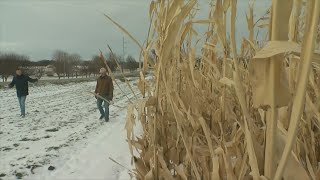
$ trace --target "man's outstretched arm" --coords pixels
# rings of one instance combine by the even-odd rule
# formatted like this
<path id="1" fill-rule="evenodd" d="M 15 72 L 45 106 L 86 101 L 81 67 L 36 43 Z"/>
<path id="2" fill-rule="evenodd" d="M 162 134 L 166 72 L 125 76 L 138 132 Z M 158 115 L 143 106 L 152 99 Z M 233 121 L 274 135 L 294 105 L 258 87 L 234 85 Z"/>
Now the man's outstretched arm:
<path id="1" fill-rule="evenodd" d="M 28 76 L 28 78 L 27 76 L 28 81 L 33 83 L 38 81 L 38 79 L 33 79 Z"/>
<path id="2" fill-rule="evenodd" d="M 15 77 L 13 77 L 12 82 L 7 86 L 10 88 L 14 87 L 15 83 Z"/>

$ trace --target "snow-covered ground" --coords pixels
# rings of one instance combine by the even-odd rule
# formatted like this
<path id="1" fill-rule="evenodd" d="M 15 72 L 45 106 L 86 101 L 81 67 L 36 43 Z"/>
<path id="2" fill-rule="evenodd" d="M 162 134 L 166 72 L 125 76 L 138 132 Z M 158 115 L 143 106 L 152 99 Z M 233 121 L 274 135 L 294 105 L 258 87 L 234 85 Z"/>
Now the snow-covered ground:
<path id="1" fill-rule="evenodd" d="M 19 117 L 20 113 L 16 96 L 14 89 L 0 91 L 0 179 L 15 179 L 20 176 L 24 179 L 37 179 L 41 180 L 50 179 L 106 179 L 104 180 L 130 179 L 126 169 L 120 166 L 109 159 L 110 157 L 131 170 L 130 161 L 131 161 L 126 139 L 126 133 L 124 129 L 128 100 L 115 84 L 114 101 L 116 106 L 110 106 L 110 122 L 107 123 L 98 121 L 99 115 L 94 97 L 87 92 L 93 91 L 95 87 L 95 82 L 84 82 L 84 83 L 60 85 L 30 86 L 30 94 L 27 98 L 26 106 L 27 114 L 25 119 Z M 122 90 L 133 100 L 133 96 L 126 84 L 118 81 Z M 137 91 L 136 85 L 132 87 Z M 136 83 L 132 80 L 131 84 Z M 47 170 L 52 168 L 55 170 Z"/>

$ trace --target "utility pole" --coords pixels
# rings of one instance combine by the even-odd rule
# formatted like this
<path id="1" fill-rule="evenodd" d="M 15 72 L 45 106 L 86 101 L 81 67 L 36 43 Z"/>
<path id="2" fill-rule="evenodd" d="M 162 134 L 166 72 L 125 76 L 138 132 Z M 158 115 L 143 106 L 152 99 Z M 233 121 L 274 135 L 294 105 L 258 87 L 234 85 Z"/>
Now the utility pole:
<path id="1" fill-rule="evenodd" d="M 123 61 L 125 61 L 125 52 L 127 41 L 126 43 L 125 38 L 123 35 L 123 54 L 122 52 Z"/>
<path id="2" fill-rule="evenodd" d="M 0 44 L 2 40 L 4 42 L 5 42 L 5 38 L 4 40 L 5 37 L 4 32 L 3 28 L 4 29 L 2 25 L 0 23 Z M 4 46 L 3 49 L 7 50 L 8 50 L 6 46 Z M 7 49 L 5 49 L 5 48 L 6 48 Z"/>
<path id="3" fill-rule="evenodd" d="M 0 43 L 2 40 L 2 31 L 3 33 L 2 29 L 2 25 L 0 23 Z"/>

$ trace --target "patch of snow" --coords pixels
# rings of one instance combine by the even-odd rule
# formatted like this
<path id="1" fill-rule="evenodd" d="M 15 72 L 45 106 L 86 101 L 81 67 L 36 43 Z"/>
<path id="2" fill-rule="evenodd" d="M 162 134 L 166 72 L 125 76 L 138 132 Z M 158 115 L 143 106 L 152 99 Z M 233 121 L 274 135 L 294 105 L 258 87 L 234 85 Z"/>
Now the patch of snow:
<path id="1" fill-rule="evenodd" d="M 43 180 L 48 179 L 106 179 L 110 180 L 125 179 L 130 179 L 127 170 L 109 159 L 111 158 L 128 168 L 132 169 L 130 164 L 131 160 L 129 149 L 126 140 L 126 133 L 124 129 L 128 102 L 127 98 L 115 84 L 114 101 L 116 106 L 110 106 L 110 122 L 107 123 L 99 121 L 99 115 L 96 105 L 96 101 L 94 97 L 87 92 L 93 91 L 95 87 L 95 82 L 85 82 L 83 83 L 75 83 L 64 85 L 56 85 L 48 84 L 44 86 L 30 86 L 30 94 L 27 98 L 26 105 L 27 114 L 24 119 L 19 117 L 19 109 L 15 91 L 14 89 L 4 90 L 0 90 L 0 173 L 6 174 L 5 179 L 16 179 L 16 176 L 22 175 L 24 179 L 39 179 Z M 134 100 L 133 95 L 125 83 L 117 81 L 121 88 L 131 100 Z M 52 171 L 48 170 L 49 165 L 56 168 Z M 135 86 L 133 91 L 138 91 Z"/>

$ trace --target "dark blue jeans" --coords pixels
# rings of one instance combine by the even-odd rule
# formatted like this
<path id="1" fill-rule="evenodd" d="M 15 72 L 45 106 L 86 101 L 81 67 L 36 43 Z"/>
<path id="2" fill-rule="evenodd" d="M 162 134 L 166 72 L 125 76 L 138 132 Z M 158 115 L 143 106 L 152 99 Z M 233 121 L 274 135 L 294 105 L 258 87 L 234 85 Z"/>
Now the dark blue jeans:
<path id="1" fill-rule="evenodd" d="M 97 98 L 97 106 L 100 112 L 101 116 L 105 117 L 105 120 L 109 120 L 109 103 L 106 101 L 100 98 Z M 104 106 L 105 110 L 104 110 L 102 105 L 104 102 Z"/>
<path id="2" fill-rule="evenodd" d="M 18 96 L 19 106 L 20 104 L 21 115 L 25 115 L 25 106 L 26 96 Z"/>

